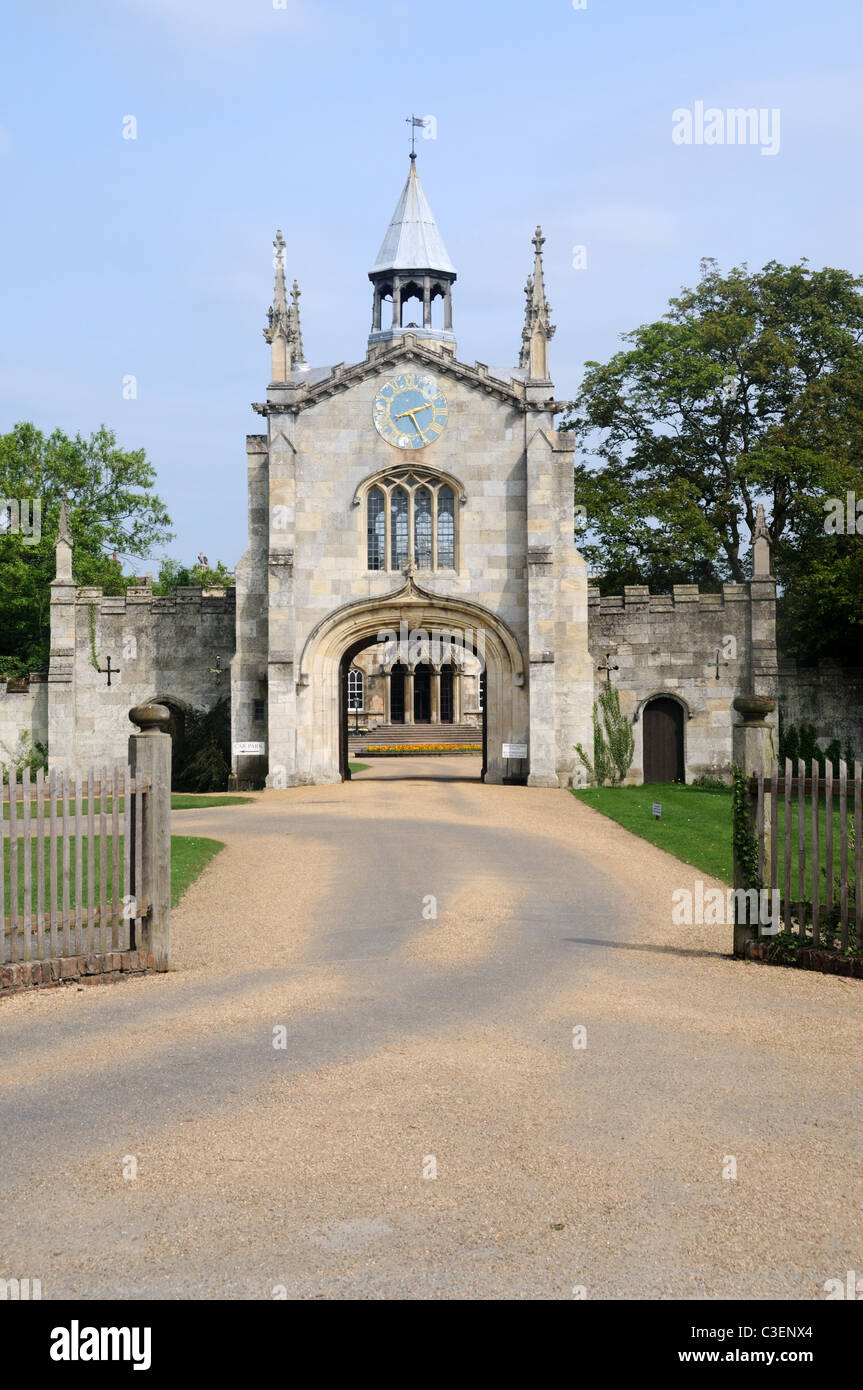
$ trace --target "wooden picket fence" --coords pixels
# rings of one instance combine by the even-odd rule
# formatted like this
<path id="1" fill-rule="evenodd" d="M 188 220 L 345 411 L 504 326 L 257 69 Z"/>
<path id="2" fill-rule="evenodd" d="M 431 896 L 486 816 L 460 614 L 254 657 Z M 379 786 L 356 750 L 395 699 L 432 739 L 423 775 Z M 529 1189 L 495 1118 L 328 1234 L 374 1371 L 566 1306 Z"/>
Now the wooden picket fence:
<path id="1" fill-rule="evenodd" d="M 129 765 L 85 773 L 41 772 L 9 773 L 10 780 L 0 791 L 0 964 L 136 949 L 136 933 L 149 910 L 143 872 L 148 785 L 146 777 L 133 778 Z"/>
<path id="2" fill-rule="evenodd" d="M 783 776 L 774 761 L 768 776 L 761 772 L 750 780 L 754 830 L 757 837 L 759 879 L 765 887 L 780 891 L 782 929 L 806 939 L 810 945 L 863 949 L 863 769 L 857 761 L 851 771 L 843 760 L 839 764 L 837 778 L 829 761 L 823 773 L 814 759 L 808 773 L 803 760 L 798 760 L 796 777 L 790 759 L 786 759 Z M 768 813 L 773 832 L 769 839 L 769 855 L 765 826 Z"/>

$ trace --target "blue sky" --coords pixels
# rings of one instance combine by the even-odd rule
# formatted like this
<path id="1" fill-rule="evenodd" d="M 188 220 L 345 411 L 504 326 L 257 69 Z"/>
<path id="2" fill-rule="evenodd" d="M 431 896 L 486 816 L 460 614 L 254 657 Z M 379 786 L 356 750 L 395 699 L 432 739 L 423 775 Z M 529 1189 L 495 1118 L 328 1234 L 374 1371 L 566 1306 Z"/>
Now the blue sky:
<path id="1" fill-rule="evenodd" d="M 370 325 L 371 291 L 367 275 L 407 174 L 407 114 L 434 115 L 437 138 L 418 141 L 420 176 L 459 275 L 453 296 L 460 357 L 495 364 L 516 361 L 534 224 L 544 228 L 547 288 L 556 324 L 551 366 L 560 399 L 574 395 L 586 360 L 610 356 L 622 332 L 661 315 L 670 296 L 697 279 L 699 258 L 713 255 L 725 266 L 800 259 L 863 271 L 861 167 L 863 12 L 858 0 L 824 0 L 817 5 L 774 0 L 590 0 L 579 10 L 568 0 L 412 3 L 393 0 L 137 0 L 45 0 L 6 11 L 0 115 L 0 168 L 4 203 L 0 227 L 0 430 L 21 419 L 88 433 L 104 421 L 126 447 L 145 447 L 176 526 L 169 552 L 188 561 L 200 550 L 233 566 L 246 545 L 244 435 L 264 428 L 248 403 L 264 398 L 270 365 L 262 331 L 272 291 L 272 237 L 284 228 L 288 275 L 299 279 L 306 357 L 313 366 L 362 358 Z M 674 144 L 671 113 L 698 101 L 708 106 L 780 109 L 780 148 L 772 157 L 755 146 Z M 137 400 L 123 400 L 123 377 L 137 377 Z M 137 118 L 137 140 L 121 138 L 127 115 Z M 574 246 L 586 246 L 587 269 L 573 268 Z"/>

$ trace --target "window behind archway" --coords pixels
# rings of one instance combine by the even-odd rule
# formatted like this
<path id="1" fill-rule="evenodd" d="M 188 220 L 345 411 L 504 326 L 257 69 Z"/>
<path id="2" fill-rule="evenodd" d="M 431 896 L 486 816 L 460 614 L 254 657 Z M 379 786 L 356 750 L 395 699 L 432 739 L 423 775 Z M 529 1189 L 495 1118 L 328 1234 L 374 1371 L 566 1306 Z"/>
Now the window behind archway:
<path id="1" fill-rule="evenodd" d="M 349 712 L 362 712 L 364 708 L 364 675 L 361 670 L 352 667 L 348 672 L 347 691 L 347 707 Z"/>

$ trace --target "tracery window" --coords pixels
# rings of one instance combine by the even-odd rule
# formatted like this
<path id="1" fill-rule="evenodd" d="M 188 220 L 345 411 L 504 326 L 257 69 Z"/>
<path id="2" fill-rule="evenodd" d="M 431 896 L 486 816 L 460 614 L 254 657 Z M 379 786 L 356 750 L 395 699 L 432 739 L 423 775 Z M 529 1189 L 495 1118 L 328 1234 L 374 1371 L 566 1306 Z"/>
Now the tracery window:
<path id="1" fill-rule="evenodd" d="M 419 470 L 399 470 L 380 479 L 367 491 L 366 500 L 367 565 L 369 570 L 401 570 L 412 560 L 418 570 L 456 569 L 456 509 L 454 488 L 439 476 Z"/>

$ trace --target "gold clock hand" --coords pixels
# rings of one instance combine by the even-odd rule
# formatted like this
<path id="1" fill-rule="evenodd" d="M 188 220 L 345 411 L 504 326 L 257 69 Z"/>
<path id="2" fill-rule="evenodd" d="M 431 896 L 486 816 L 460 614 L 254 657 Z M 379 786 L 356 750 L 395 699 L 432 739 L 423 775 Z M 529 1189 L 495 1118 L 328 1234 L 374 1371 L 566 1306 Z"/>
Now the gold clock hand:
<path id="1" fill-rule="evenodd" d="M 419 407 L 402 412 L 395 417 L 396 420 L 408 416 L 411 418 L 413 426 L 424 443 L 427 441 L 423 431 L 419 426 L 415 418 L 416 411 L 423 407 Z"/>

